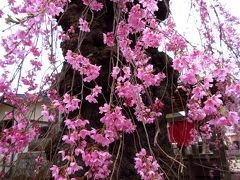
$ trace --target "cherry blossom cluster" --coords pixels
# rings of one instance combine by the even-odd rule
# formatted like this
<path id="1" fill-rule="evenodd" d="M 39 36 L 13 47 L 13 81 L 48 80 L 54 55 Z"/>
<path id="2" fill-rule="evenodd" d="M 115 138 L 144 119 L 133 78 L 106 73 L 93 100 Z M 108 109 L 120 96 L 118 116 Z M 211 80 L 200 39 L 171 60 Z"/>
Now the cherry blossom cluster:
<path id="1" fill-rule="evenodd" d="M 61 160 L 66 164 L 64 166 L 60 167 L 53 165 L 50 169 L 55 180 L 56 179 L 69 179 L 63 177 L 68 177 L 78 171 L 82 170 L 83 168 L 82 166 L 78 165 L 78 163 L 74 160 L 75 156 L 79 156 L 80 153 L 83 153 L 86 147 L 86 141 L 84 140 L 86 136 L 88 131 L 85 129 L 85 125 L 89 123 L 87 120 L 77 119 L 73 120 L 67 119 L 64 122 L 66 126 L 69 130 L 70 131 L 68 135 L 63 135 L 62 140 L 67 144 L 71 145 L 74 149 L 70 151 L 64 150 L 62 150 L 58 152 L 61 156 Z M 73 178 L 72 178 L 70 179 L 75 179 Z"/>
<path id="2" fill-rule="evenodd" d="M 162 112 L 162 108 L 154 108 L 157 107 L 161 102 L 157 99 L 156 99 L 154 104 L 153 107 L 149 107 L 144 104 L 142 100 L 138 101 L 138 104 L 136 104 L 135 113 L 134 113 L 136 116 L 137 120 L 138 120 L 144 123 L 145 124 L 150 123 L 154 123 L 156 119 L 162 115 L 161 110 Z"/>
<path id="3" fill-rule="evenodd" d="M 64 96 L 62 101 L 56 100 L 58 99 L 54 100 L 53 101 L 53 105 L 57 108 L 60 113 L 68 113 L 75 110 L 79 108 L 79 104 L 80 100 L 79 99 L 75 97 L 71 97 L 67 92 Z"/>
<path id="4" fill-rule="evenodd" d="M 72 148 L 68 150 L 62 150 L 58 152 L 61 156 L 61 160 L 66 164 L 61 167 L 54 165 L 49 169 L 52 171 L 52 176 L 56 179 L 61 179 L 64 177 L 69 176 L 84 168 L 78 164 L 74 159 L 78 158 L 82 158 L 83 161 L 86 167 L 90 167 L 89 171 L 85 172 L 85 176 L 89 178 L 99 179 L 103 179 L 107 177 L 110 173 L 109 165 L 112 163 L 111 156 L 108 152 L 95 149 L 98 146 L 94 146 L 87 147 L 90 145 L 86 142 L 87 137 L 93 137 L 95 134 L 94 130 L 90 131 L 86 129 L 86 125 L 89 124 L 89 121 L 78 118 L 76 119 L 68 119 L 64 120 L 65 126 L 69 129 L 69 133 L 67 135 L 63 135 L 62 140 L 67 144 L 71 145 Z M 70 178 L 73 179 L 75 178 Z"/>
<path id="5" fill-rule="evenodd" d="M 134 158 L 135 162 L 135 167 L 138 173 L 141 177 L 141 179 L 148 180 L 163 180 L 163 177 L 161 172 L 160 174 L 159 167 L 160 167 L 156 160 L 155 161 L 153 156 L 148 156 L 146 151 L 143 147 L 140 152 L 136 154 L 136 157 Z"/>
<path id="6" fill-rule="evenodd" d="M 73 69 L 79 71 L 81 75 L 87 76 L 83 79 L 85 82 L 89 82 L 96 79 L 99 76 L 100 66 L 94 65 L 91 64 L 88 58 L 85 57 L 80 54 L 79 55 L 74 53 L 70 50 L 69 49 L 65 57 L 67 61 L 71 65 Z"/>
<path id="7" fill-rule="evenodd" d="M 195 122 L 204 126 L 205 123 L 208 123 L 205 125 L 220 126 L 239 126 L 239 108 L 237 104 L 238 100 L 232 101 L 237 97 L 232 95 L 237 93 L 236 89 L 238 85 L 238 81 L 237 78 L 232 78 L 237 76 L 236 71 L 237 66 L 236 66 L 235 62 L 229 59 L 223 59 L 223 57 L 218 57 L 209 53 L 205 49 L 205 52 L 196 50 L 186 55 L 182 55 L 173 60 L 173 67 L 177 70 L 183 72 L 180 77 L 181 82 L 187 87 L 187 92 L 192 96 L 187 106 L 189 110 L 188 111 L 188 120 Z M 211 136 L 211 130 L 208 130 L 208 135 L 205 134 L 204 136 Z M 233 94 L 231 93 L 228 94 L 228 92 L 233 92 Z M 210 48 L 209 51 L 213 51 Z"/>
<path id="8" fill-rule="evenodd" d="M 23 116 L 22 112 L 16 112 L 15 114 L 9 113 L 8 113 L 7 117 L 13 119 L 15 119 L 15 125 L 9 128 L 4 129 L 2 133 L 1 134 L 0 149 L 0 153 L 4 155 L 8 155 L 12 153 L 16 153 L 22 150 L 32 141 L 36 138 L 38 137 L 39 131 L 38 127 L 34 127 L 31 129 L 29 129 L 27 128 L 29 124 L 28 120 Z"/>
<path id="9" fill-rule="evenodd" d="M 119 135 L 119 133 L 123 132 L 126 133 L 130 133 L 134 131 L 135 129 L 135 127 L 132 122 L 131 119 L 127 119 L 122 113 L 122 108 L 117 106 L 116 107 L 112 109 L 109 104 L 104 104 L 104 106 L 99 108 L 100 109 L 99 113 L 104 115 L 100 120 L 104 125 L 104 130 L 103 135 L 97 133 L 92 135 L 91 137 L 97 142 L 103 145 L 103 146 L 108 145 L 114 141 L 116 139 L 118 139 Z"/>
<path id="10" fill-rule="evenodd" d="M 143 84 L 133 84 L 128 80 L 131 76 L 131 72 L 129 67 L 123 67 L 122 70 L 124 74 L 125 75 L 117 77 L 117 82 L 116 91 L 119 97 L 123 98 L 125 102 L 124 104 L 125 106 L 134 107 L 137 120 L 142 122 L 145 123 L 153 123 L 156 119 L 157 117 L 161 116 L 161 108 L 159 109 L 155 109 L 152 107 L 147 107 L 144 103 L 142 99 L 142 96 L 144 93 L 145 82 L 151 84 L 151 82 L 155 80 L 157 81 L 159 80 L 158 85 L 162 79 L 161 79 L 160 80 L 157 74 L 155 76 L 150 73 L 151 74 L 144 74 L 145 78 L 146 76 L 146 81 L 143 82 Z M 112 75 L 115 79 L 120 72 L 120 70 L 118 67 L 114 67 L 113 70 Z M 161 78 L 165 77 L 162 73 L 159 73 L 160 77 Z M 160 100 L 156 99 L 155 104 L 155 105 L 159 103 L 158 101 Z"/>
<path id="11" fill-rule="evenodd" d="M 83 152 L 82 157 L 82 158 L 85 163 L 85 165 L 90 167 L 90 170 L 85 174 L 88 178 L 101 179 L 108 177 L 111 171 L 109 169 L 109 165 L 113 162 L 110 160 L 111 156 L 112 155 L 107 152 L 96 150 L 95 150 L 91 152 Z"/>
<path id="12" fill-rule="evenodd" d="M 95 11 L 99 11 L 103 8 L 103 4 L 99 2 L 96 0 L 83 0 L 83 4 L 87 6 L 92 10 Z"/>
<path id="13" fill-rule="evenodd" d="M 113 47 L 114 45 L 114 36 L 113 32 L 107 32 L 107 34 L 103 33 L 104 40 L 104 44 L 108 45 L 109 47 Z"/>
<path id="14" fill-rule="evenodd" d="M 166 77 L 164 73 L 161 73 L 161 72 L 155 75 L 153 73 L 153 65 L 150 65 L 150 64 L 145 67 L 138 68 L 138 70 L 137 77 L 143 81 L 143 83 L 146 87 L 153 86 L 158 86 L 165 77 Z"/>
<path id="15" fill-rule="evenodd" d="M 99 101 L 96 100 L 96 96 L 97 98 L 100 93 L 101 93 L 102 87 L 98 86 L 97 84 L 92 90 L 91 94 L 87 96 L 86 97 L 85 99 L 90 103 L 96 103 Z"/>
<path id="16" fill-rule="evenodd" d="M 87 21 L 82 19 L 81 17 L 79 20 L 79 29 L 82 31 L 86 32 L 90 32 L 89 26 Z"/>
<path id="17" fill-rule="evenodd" d="M 31 108 L 39 99 L 41 95 L 33 94 L 40 86 L 36 82 L 37 77 L 42 69 L 41 55 L 42 51 L 49 48 L 49 41 L 42 43 L 42 48 L 39 48 L 39 43 L 37 43 L 36 38 L 42 36 L 42 39 L 49 39 L 50 28 L 43 25 L 43 23 L 55 25 L 54 20 L 49 18 L 57 15 L 61 12 L 63 12 L 63 8 L 68 1 L 69 0 L 53 1 L 38 1 L 32 0 L 24 1 L 21 3 L 11 0 L 9 0 L 7 8 L 1 9 L 0 12 L 0 17 L 6 20 L 6 24 L 1 27 L 3 27 L 1 37 L 1 51 L 2 53 L 0 65 L 1 69 L 0 90 L 1 98 L 0 96 L 1 102 L 9 104 L 14 109 L 6 113 L 5 119 L 13 119 L 13 126 L 2 130 L 0 137 L 0 153 L 6 155 L 23 151 L 29 143 L 38 137 L 39 133 L 39 129 L 35 124 L 30 122 L 32 119 L 33 114 Z M 18 95 L 20 88 L 26 89 L 23 97 Z M 53 118 L 49 114 L 49 120 L 53 122 Z M 45 107 L 45 113 L 47 110 Z"/>

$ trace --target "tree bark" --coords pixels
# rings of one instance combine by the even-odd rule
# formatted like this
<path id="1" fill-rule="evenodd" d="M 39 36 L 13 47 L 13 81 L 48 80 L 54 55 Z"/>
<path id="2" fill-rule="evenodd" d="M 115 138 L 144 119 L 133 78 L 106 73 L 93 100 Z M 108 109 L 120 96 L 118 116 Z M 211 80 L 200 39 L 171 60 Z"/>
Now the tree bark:
<path id="1" fill-rule="evenodd" d="M 142 147 L 149 150 L 149 143 L 154 153 L 155 157 L 165 173 L 165 177 L 172 179 L 177 179 L 176 167 L 180 165 L 170 158 L 173 154 L 168 137 L 167 128 L 167 122 L 165 115 L 171 111 L 171 99 L 177 83 L 178 74 L 171 66 L 171 59 L 166 54 L 155 49 L 151 48 L 145 52 L 151 57 L 150 63 L 152 63 L 157 71 L 163 71 L 167 77 L 158 87 L 150 87 L 150 94 L 151 98 L 158 97 L 164 102 L 165 106 L 162 117 L 156 120 L 156 123 L 147 126 L 145 131 L 143 124 L 133 119 L 137 127 L 135 132 L 131 134 L 126 134 L 119 140 L 111 144 L 109 148 L 110 151 L 117 162 L 113 173 L 113 179 L 140 179 L 134 167 L 134 159 L 135 155 Z M 103 10 L 99 12 L 94 12 L 93 16 L 94 16 L 91 27 L 91 32 L 87 33 L 80 47 L 80 51 L 83 56 L 90 56 L 91 64 L 101 65 L 100 75 L 96 80 L 97 84 L 102 87 L 104 96 L 109 99 L 110 92 L 111 78 L 109 71 L 112 68 L 110 60 L 113 56 L 115 52 L 114 48 L 110 48 L 103 44 L 103 33 L 112 31 L 114 14 L 113 5 L 112 1 L 102 1 L 105 5 Z M 79 31 L 78 26 L 78 20 L 82 13 L 83 9 L 82 1 L 77 0 L 73 0 L 66 8 L 65 11 L 58 19 L 59 24 L 65 32 L 73 25 L 76 30 L 75 34 L 71 35 L 70 39 L 61 43 L 61 47 L 63 51 L 63 55 L 66 55 L 67 50 L 77 51 L 79 42 L 78 41 L 78 35 Z M 59 96 L 63 96 L 66 92 L 70 92 L 73 95 L 78 95 L 82 88 L 82 78 L 80 74 L 72 69 L 66 61 L 63 66 L 62 70 L 58 79 L 58 87 L 57 87 Z M 81 117 L 89 120 L 92 127 L 101 127 L 102 125 L 99 120 L 101 117 L 97 109 L 104 104 L 104 100 L 100 98 L 98 104 L 91 104 L 85 101 L 83 102 L 81 110 Z M 168 1 L 159 1 L 159 11 L 155 14 L 160 20 L 164 20 L 168 14 Z M 90 94 L 90 90 L 83 88 L 83 97 Z M 91 83 L 87 83 L 87 86 L 93 88 L 95 84 Z M 92 17 L 92 13 L 88 12 L 87 19 Z M 71 113 L 69 118 L 76 116 L 76 114 Z"/>

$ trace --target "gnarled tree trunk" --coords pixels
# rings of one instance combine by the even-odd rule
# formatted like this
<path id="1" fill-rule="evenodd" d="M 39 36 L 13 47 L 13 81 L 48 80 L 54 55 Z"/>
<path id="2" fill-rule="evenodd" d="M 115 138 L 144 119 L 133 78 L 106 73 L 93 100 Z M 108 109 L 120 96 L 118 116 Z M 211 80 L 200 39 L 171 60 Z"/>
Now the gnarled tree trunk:
<path id="1" fill-rule="evenodd" d="M 166 113 L 171 112 L 171 97 L 176 86 L 178 74 L 171 66 L 171 59 L 164 53 L 152 48 L 148 48 L 146 53 L 151 57 L 150 63 L 152 63 L 157 72 L 163 71 L 167 76 L 158 87 L 150 87 L 150 98 L 158 97 L 164 102 L 165 106 L 162 117 L 156 120 L 156 123 L 147 126 L 145 131 L 143 124 L 135 120 L 134 121 L 137 126 L 137 128 L 135 132 L 131 134 L 126 134 L 119 140 L 111 144 L 109 149 L 113 156 L 113 161 L 117 161 L 116 166 L 114 169 L 113 179 L 140 179 L 134 167 L 134 156 L 141 147 L 148 149 L 150 145 L 158 162 L 161 166 L 166 177 L 170 179 L 174 179 L 178 176 L 174 169 L 179 165 L 169 157 L 173 155 L 172 149 L 168 139 Z M 91 27 L 91 32 L 87 33 L 84 38 L 83 42 L 79 42 L 79 30 L 78 26 L 79 18 L 83 12 L 83 6 L 82 1 L 74 0 L 66 7 L 65 11 L 58 19 L 59 24 L 66 32 L 72 25 L 76 30 L 76 32 L 70 36 L 70 40 L 62 42 L 61 47 L 65 57 L 67 50 L 71 50 L 74 52 L 80 51 L 82 55 L 90 58 L 92 64 L 101 65 L 100 75 L 96 80 L 97 84 L 102 87 L 102 91 L 108 102 L 110 97 L 112 79 L 109 71 L 112 69 L 112 62 L 115 62 L 116 49 L 108 47 L 103 44 L 103 33 L 112 31 L 114 15 L 114 6 L 112 2 L 107 0 L 102 2 L 105 4 L 104 9 L 99 12 L 88 12 L 87 20 L 90 20 L 93 16 Z M 73 70 L 69 64 L 65 62 L 58 80 L 58 90 L 59 96 L 63 96 L 67 91 L 72 95 L 77 95 L 82 92 L 83 97 L 90 94 L 90 90 L 82 86 L 82 77 L 78 72 Z M 92 127 L 101 127 L 102 123 L 98 120 L 102 117 L 98 112 L 98 108 L 104 104 L 104 100 L 99 97 L 99 103 L 95 104 L 84 101 L 81 107 L 81 117 L 89 120 Z M 168 12 L 168 1 L 158 1 L 159 11 L 155 14 L 160 20 L 164 20 L 167 16 Z M 94 88 L 94 83 L 87 83 L 87 87 Z M 71 113 L 69 118 L 76 116 L 76 114 Z"/>

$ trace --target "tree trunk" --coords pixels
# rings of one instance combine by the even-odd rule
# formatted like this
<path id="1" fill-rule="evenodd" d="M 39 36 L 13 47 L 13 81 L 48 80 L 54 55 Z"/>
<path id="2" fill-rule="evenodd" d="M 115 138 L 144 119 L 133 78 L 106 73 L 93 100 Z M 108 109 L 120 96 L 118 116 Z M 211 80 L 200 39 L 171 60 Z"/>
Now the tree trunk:
<path id="1" fill-rule="evenodd" d="M 113 179 L 140 179 L 134 167 L 134 159 L 135 155 L 142 147 L 149 151 L 149 144 L 154 152 L 155 157 L 165 173 L 165 177 L 169 177 L 169 179 L 177 179 L 176 167 L 180 165 L 173 160 L 168 156 L 173 156 L 171 145 L 168 138 L 167 127 L 167 121 L 165 117 L 166 113 L 171 112 L 171 98 L 176 86 L 177 82 L 178 73 L 174 71 L 171 65 L 171 59 L 164 53 L 160 52 L 156 49 L 151 48 L 146 52 L 151 58 L 150 62 L 152 63 L 157 71 L 164 71 L 167 77 L 160 86 L 150 88 L 150 95 L 152 98 L 157 97 L 163 101 L 165 105 L 163 116 L 156 120 L 155 124 L 147 125 L 145 131 L 143 124 L 135 120 L 134 121 L 137 126 L 137 128 L 135 132 L 131 134 L 125 134 L 120 140 L 116 141 L 110 145 L 109 149 L 113 156 L 117 162 L 114 171 Z M 80 47 L 80 51 L 83 56 L 90 56 L 91 64 L 101 65 L 100 75 L 96 80 L 97 84 L 102 87 L 103 94 L 109 102 L 111 79 L 109 69 L 111 69 L 111 58 L 116 52 L 115 48 L 110 48 L 103 44 L 103 33 L 112 31 L 114 14 L 113 7 L 113 3 L 110 1 L 104 1 L 104 9 L 99 12 L 94 12 L 93 16 L 94 16 L 91 27 L 91 32 L 87 33 Z M 65 11 L 58 19 L 59 24 L 65 32 L 73 25 L 76 31 L 75 34 L 71 35 L 69 40 L 62 42 L 61 46 L 64 57 L 68 49 L 77 52 L 79 43 L 78 40 L 78 32 L 79 34 L 78 22 L 83 10 L 83 5 L 81 0 L 73 0 L 66 8 Z M 66 92 L 70 92 L 72 96 L 79 94 L 82 89 L 82 78 L 80 74 L 72 69 L 70 65 L 66 62 L 65 62 L 58 80 L 58 90 L 59 96 L 63 96 Z M 104 104 L 104 100 L 100 98 L 98 104 L 89 103 L 85 101 L 83 102 L 81 110 L 81 117 L 89 120 L 92 127 L 101 127 L 102 124 L 99 120 L 101 117 L 97 109 Z M 163 20 L 167 17 L 168 11 L 168 2 L 159 1 L 159 10 L 156 14 L 159 19 Z M 83 97 L 90 94 L 90 90 L 83 87 Z M 90 20 L 92 16 L 92 12 L 88 12 L 87 20 Z M 95 84 L 91 83 L 87 83 L 88 87 L 93 88 Z M 76 114 L 71 113 L 69 118 L 76 116 Z M 121 155 L 117 155 L 119 151 Z"/>

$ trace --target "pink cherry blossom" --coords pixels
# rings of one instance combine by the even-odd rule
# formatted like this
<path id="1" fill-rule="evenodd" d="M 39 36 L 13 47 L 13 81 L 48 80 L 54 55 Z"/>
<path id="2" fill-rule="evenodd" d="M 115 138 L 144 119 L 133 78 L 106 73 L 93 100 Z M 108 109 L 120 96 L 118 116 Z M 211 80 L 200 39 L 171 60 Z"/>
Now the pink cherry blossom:
<path id="1" fill-rule="evenodd" d="M 112 77 L 116 79 L 118 74 L 119 74 L 120 70 L 121 69 L 117 66 L 115 67 L 113 67 L 112 73 Z"/>
<path id="2" fill-rule="evenodd" d="M 103 33 L 104 43 L 105 44 L 109 46 L 109 47 L 113 47 L 114 45 L 114 36 L 113 32 L 108 32 L 107 34 Z"/>
<path id="3" fill-rule="evenodd" d="M 99 75 L 99 73 L 101 66 L 98 66 L 91 64 L 89 59 L 79 54 L 79 55 L 72 52 L 73 51 L 68 50 L 68 51 L 65 58 L 66 58 L 67 62 L 72 65 L 72 68 L 79 71 L 81 75 L 85 75 L 86 76 L 83 80 L 86 82 L 89 82 L 96 79 Z"/>
<path id="4" fill-rule="evenodd" d="M 75 172 L 80 170 L 83 168 L 80 166 L 75 162 L 71 162 L 70 165 L 66 170 L 68 175 L 74 174 Z"/>
<path id="5" fill-rule="evenodd" d="M 91 94 L 87 96 L 86 97 L 85 99 L 90 103 L 97 103 L 98 101 L 96 100 L 96 96 L 97 98 L 100 92 L 101 94 L 101 90 L 103 88 L 97 85 L 92 89 L 92 90 Z"/>
<path id="6" fill-rule="evenodd" d="M 142 0 L 138 1 L 143 5 L 143 7 L 147 9 L 149 11 L 153 13 L 153 12 L 158 10 L 157 1 L 155 0 Z"/>
<path id="7" fill-rule="evenodd" d="M 152 30 L 149 28 L 145 28 L 143 32 L 143 34 L 142 39 L 141 39 L 143 43 L 145 48 L 151 47 L 158 48 L 160 45 L 163 37 L 162 36 L 159 32 Z"/>
<path id="8" fill-rule="evenodd" d="M 109 165 L 113 162 L 110 160 L 111 156 L 108 152 L 101 151 L 95 150 L 91 152 L 85 152 L 82 154 L 82 158 L 85 163 L 85 165 L 90 167 L 89 171 L 84 174 L 89 178 L 99 179 L 103 179 L 107 177 L 110 174 Z"/>
<path id="9" fill-rule="evenodd" d="M 69 155 L 65 155 L 65 151 L 61 150 L 63 151 L 60 151 L 57 153 L 61 154 L 62 160 L 63 161 L 68 160 L 69 161 L 70 160 L 70 156 Z"/>
<path id="10" fill-rule="evenodd" d="M 159 73 L 155 75 L 153 73 L 153 65 L 147 65 L 146 67 L 142 68 L 138 68 L 138 70 L 137 77 L 143 81 L 146 86 L 146 87 L 153 86 L 159 86 L 161 81 L 166 77 L 164 73 Z"/>
<path id="11" fill-rule="evenodd" d="M 54 179 L 58 179 L 59 175 L 59 171 L 61 171 L 58 169 L 60 168 L 55 165 L 53 165 L 50 169 L 52 173 L 52 177 L 53 175 Z"/>
<path id="12" fill-rule="evenodd" d="M 81 18 L 79 20 L 79 26 L 80 30 L 86 32 L 90 32 L 89 26 L 87 21 Z"/>
<path id="13" fill-rule="evenodd" d="M 131 10 L 129 14 L 128 21 L 129 26 L 134 30 L 132 31 L 137 31 L 135 32 L 141 31 L 143 30 L 145 26 L 145 22 L 143 21 L 144 17 L 145 19 L 146 13 L 145 9 L 142 9 L 139 4 L 136 5 L 131 8 Z"/>
<path id="14" fill-rule="evenodd" d="M 135 162 L 135 167 L 138 173 L 141 177 L 141 179 L 147 180 L 156 179 L 161 180 L 163 179 L 162 175 L 163 174 L 159 172 L 159 167 L 160 167 L 156 160 L 151 156 L 147 156 L 146 150 L 143 147 L 139 153 L 136 153 L 136 157 L 134 158 Z"/>
<path id="15" fill-rule="evenodd" d="M 103 4 L 99 2 L 96 0 L 83 0 L 83 4 L 88 6 L 93 10 L 95 11 L 99 11 L 103 8 Z"/>
<path id="16" fill-rule="evenodd" d="M 221 106 L 220 105 L 224 104 L 223 103 L 221 99 L 218 99 L 222 96 L 220 95 L 213 95 L 213 96 L 207 99 L 208 100 L 203 103 L 205 104 L 204 108 L 203 108 L 206 114 L 209 115 L 215 114 L 217 112 L 217 108 Z"/>

